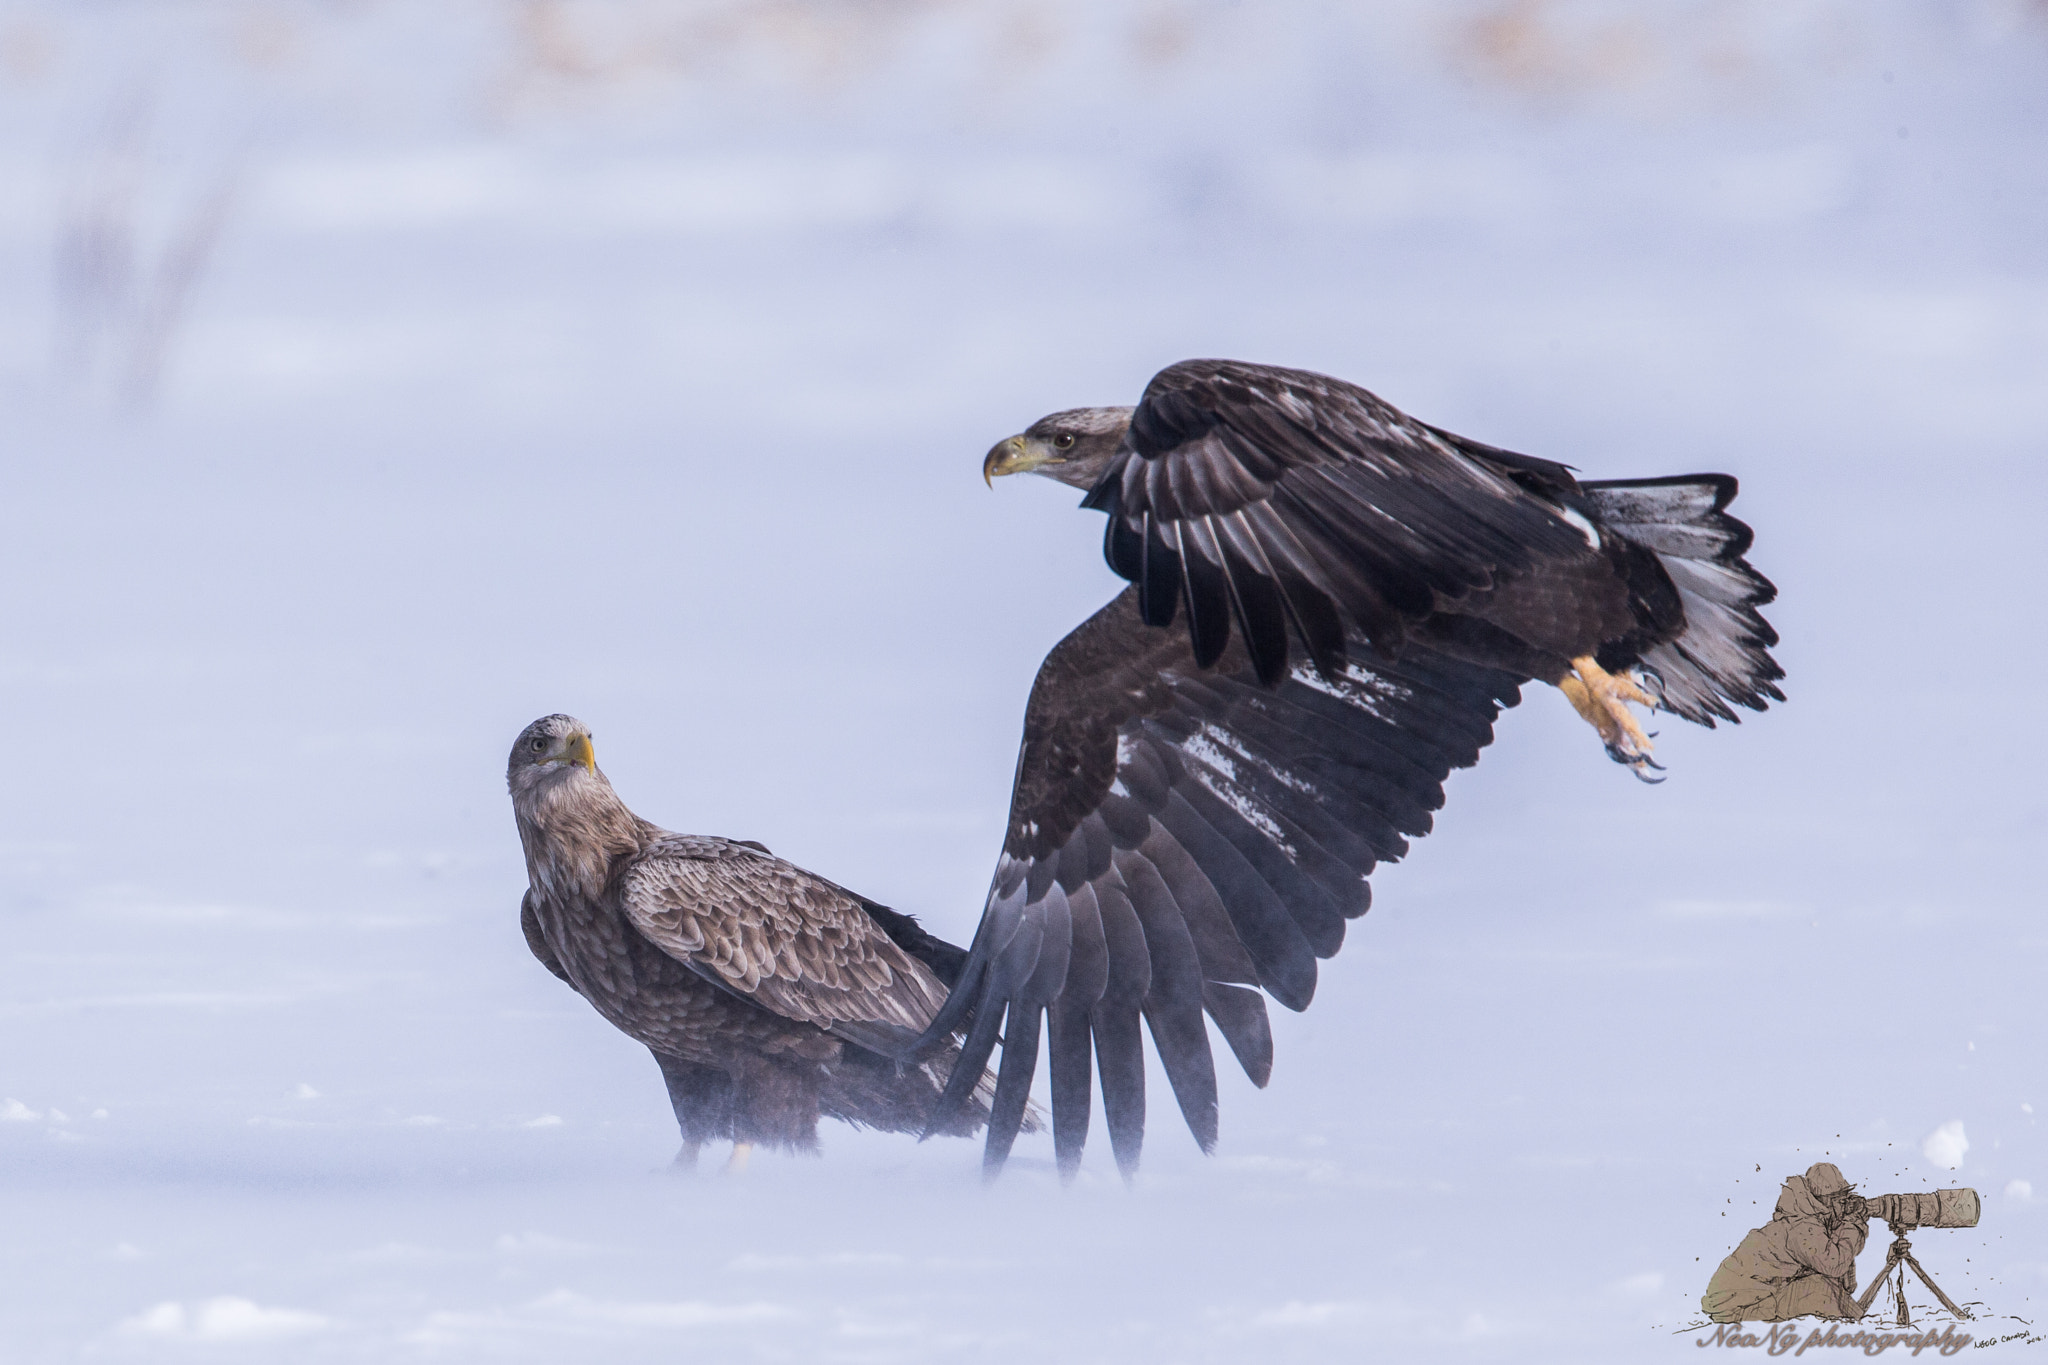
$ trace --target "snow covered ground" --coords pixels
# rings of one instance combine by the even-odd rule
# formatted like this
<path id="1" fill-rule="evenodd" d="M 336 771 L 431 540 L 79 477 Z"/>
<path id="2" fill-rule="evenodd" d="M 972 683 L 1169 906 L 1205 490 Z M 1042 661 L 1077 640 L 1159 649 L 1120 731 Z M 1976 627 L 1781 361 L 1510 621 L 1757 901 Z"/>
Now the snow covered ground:
<path id="1" fill-rule="evenodd" d="M 1186 3 L 15 3 L 0 13 L 0 601 L 10 777 L 0 801 L 0 1358 L 148 1360 L 1641 1360 L 1691 1352 L 1705 1278 L 1792 1172 L 1829 1158 L 1871 1192 L 1968 1183 L 1986 1197 L 1982 1227 L 1914 1241 L 1952 1296 L 2035 1321 L 2048 1288 L 2042 764 L 2031 682 L 2047 667 L 2038 558 L 2048 500 L 2048 19 L 2037 5 L 1507 2 L 1317 8 Z M 1531 694 L 1351 935 L 1307 1014 L 1280 1017 L 1270 1089 L 1226 1077 L 1221 1151 L 1206 1160 L 1156 1102 L 1143 1179 L 1126 1192 L 1098 1136 L 1078 1185 L 1061 1194 L 1040 1138 L 986 1191 L 974 1145 L 829 1131 L 822 1160 L 760 1159 L 742 1180 L 662 1176 L 674 1134 L 652 1063 L 528 959 L 515 922 L 523 876 L 501 777 L 510 737 L 548 710 L 581 715 L 626 800 L 668 827 L 748 837 L 966 939 L 997 847 L 1024 694 L 1042 652 L 1112 591 L 1095 520 L 1055 485 L 980 487 L 987 445 L 1054 407 L 1131 400 L 1156 367 L 1194 354 L 1294 363 L 1354 378 L 1437 424 L 1611 476 L 1728 469 L 1773 579 L 1791 703 L 1730 730 L 1662 727 L 1672 780 L 1651 791 L 1608 763 L 1560 698 Z"/>

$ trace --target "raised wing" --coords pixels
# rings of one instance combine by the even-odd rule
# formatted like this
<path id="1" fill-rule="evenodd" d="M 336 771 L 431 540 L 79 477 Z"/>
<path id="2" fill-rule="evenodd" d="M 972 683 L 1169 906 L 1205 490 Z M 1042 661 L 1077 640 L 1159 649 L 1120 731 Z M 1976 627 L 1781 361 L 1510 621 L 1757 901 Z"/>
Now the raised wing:
<path id="1" fill-rule="evenodd" d="M 637 857 L 621 878 L 621 903 L 632 925 L 656 945 L 700 975 L 787 1018 L 802 1020 L 883 1054 L 897 1054 L 931 1022 L 947 992 L 930 970 L 894 942 L 856 897 L 786 861 L 727 840 L 671 834 Z"/>
<path id="2" fill-rule="evenodd" d="M 1189 1127 L 1206 1151 L 1217 1138 L 1216 1085 L 1205 1012 L 1258 1086 L 1270 1075 L 1272 1042 L 1261 989 L 1293 1010 L 1307 1007 L 1316 986 L 1317 962 L 1340 949 L 1347 922 L 1369 908 L 1368 873 L 1429 830 L 1448 772 L 1474 763 L 1501 708 L 1519 700 L 1517 677 L 1410 648 L 1397 664 L 1379 661 L 1362 635 L 1350 634 L 1342 661 L 1319 671 L 1299 664 L 1274 688 L 1263 685 L 1242 648 L 1232 643 L 1213 672 L 1200 667 L 1184 633 L 1146 626 L 1135 588 L 1127 590 L 1056 646 L 1040 669 L 1028 708 L 1006 842 L 962 977 L 919 1045 L 966 1027 L 968 1038 L 934 1122 L 946 1120 L 1001 1039 L 1004 1048 L 988 1133 L 985 1170 L 1000 1170 L 1018 1129 L 1036 1067 L 1042 1023 L 1048 1035 L 1055 1144 L 1063 1173 L 1076 1169 L 1089 1123 L 1091 1057 L 1098 1071 L 1112 1147 L 1126 1174 L 1136 1167 L 1144 1128 L 1143 1017 Z"/>
<path id="3" fill-rule="evenodd" d="M 1227 361 L 1197 360 L 1174 364 L 1153 378 L 1131 419 L 1125 452 L 1109 468 L 1082 504 L 1109 513 L 1104 552 L 1113 570 L 1139 587 L 1141 614 L 1150 626 L 1169 626 L 1184 601 L 1195 663 L 1206 668 L 1221 658 L 1234 624 L 1260 680 L 1274 684 L 1287 672 L 1290 628 L 1327 674 L 1342 670 L 1347 627 L 1359 629 L 1387 655 L 1398 651 L 1405 623 L 1545 557 L 1584 554 L 1591 529 L 1583 517 L 1549 500 L 1577 488 L 1566 467 L 1471 442 L 1415 421 L 1363 389 L 1317 374 Z"/>

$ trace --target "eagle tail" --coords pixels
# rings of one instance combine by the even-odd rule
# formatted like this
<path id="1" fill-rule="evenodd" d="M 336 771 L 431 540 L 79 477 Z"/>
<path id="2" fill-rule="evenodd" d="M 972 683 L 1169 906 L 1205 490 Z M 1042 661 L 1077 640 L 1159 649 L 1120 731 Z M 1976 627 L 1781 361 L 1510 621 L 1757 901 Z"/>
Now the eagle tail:
<path id="1" fill-rule="evenodd" d="M 971 1098 L 944 1122 L 932 1128 L 931 1113 L 959 1056 L 957 1046 L 950 1045 L 924 1062 L 901 1063 L 876 1051 L 850 1047 L 838 1064 L 824 1072 L 820 1113 L 853 1125 L 882 1131 L 970 1137 L 985 1127 L 995 1098 L 996 1075 L 986 1070 L 971 1092 Z M 1034 1105 L 1027 1105 L 1020 1130 L 1033 1133 L 1045 1127 L 1045 1115 Z"/>
<path id="2" fill-rule="evenodd" d="M 1581 485 L 1605 528 L 1655 553 L 1678 590 L 1686 618 L 1680 635 L 1643 651 L 1640 666 L 1656 676 L 1663 705 L 1678 715 L 1711 728 L 1717 719 L 1739 720 L 1729 703 L 1760 711 L 1785 697 L 1776 684 L 1785 673 L 1768 652 L 1779 638 L 1758 610 L 1776 597 L 1776 588 L 1743 558 L 1754 538 L 1750 527 L 1724 512 L 1737 493 L 1737 480 L 1726 474 L 1695 474 L 1644 480 L 1590 482 Z"/>

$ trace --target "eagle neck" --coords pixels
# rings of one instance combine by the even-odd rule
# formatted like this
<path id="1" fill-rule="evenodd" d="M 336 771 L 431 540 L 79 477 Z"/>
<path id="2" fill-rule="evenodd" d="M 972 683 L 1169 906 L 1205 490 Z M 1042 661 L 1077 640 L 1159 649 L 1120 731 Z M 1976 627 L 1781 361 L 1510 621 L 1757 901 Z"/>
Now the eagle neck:
<path id="1" fill-rule="evenodd" d="M 530 794 L 530 799 L 517 805 L 517 817 L 531 884 L 539 894 L 559 901 L 572 899 L 595 900 L 601 895 L 617 862 L 642 850 L 651 828 L 626 807 L 600 773 L 575 769 L 566 776 Z"/>

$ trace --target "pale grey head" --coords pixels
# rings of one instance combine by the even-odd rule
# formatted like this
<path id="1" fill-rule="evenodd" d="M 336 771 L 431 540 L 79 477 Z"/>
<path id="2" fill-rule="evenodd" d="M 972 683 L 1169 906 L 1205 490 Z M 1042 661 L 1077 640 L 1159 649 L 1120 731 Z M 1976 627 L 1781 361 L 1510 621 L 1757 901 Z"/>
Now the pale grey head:
<path id="1" fill-rule="evenodd" d="M 589 728 L 572 716 L 556 713 L 536 720 L 523 729 L 514 744 L 508 760 L 507 785 L 516 800 L 575 779 L 579 773 L 585 777 L 597 774 Z"/>
<path id="2" fill-rule="evenodd" d="M 1120 451 L 1134 409 L 1127 407 L 1095 407 L 1062 411 L 1041 418 L 1022 433 L 999 442 L 984 459 L 984 477 L 991 482 L 994 476 L 1033 472 L 1083 490 L 1091 489 Z"/>

